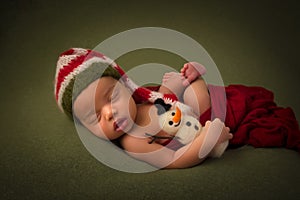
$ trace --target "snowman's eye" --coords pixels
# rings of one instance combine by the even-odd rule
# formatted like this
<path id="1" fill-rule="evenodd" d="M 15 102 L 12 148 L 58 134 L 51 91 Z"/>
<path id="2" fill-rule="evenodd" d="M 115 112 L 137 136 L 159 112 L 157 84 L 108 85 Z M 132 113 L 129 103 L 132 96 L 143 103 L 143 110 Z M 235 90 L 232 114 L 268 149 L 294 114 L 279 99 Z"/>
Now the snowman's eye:
<path id="1" fill-rule="evenodd" d="M 169 125 L 173 125 L 173 121 L 169 121 Z"/>
<path id="2" fill-rule="evenodd" d="M 170 113 L 173 115 L 171 116 L 175 116 L 175 112 Z"/>

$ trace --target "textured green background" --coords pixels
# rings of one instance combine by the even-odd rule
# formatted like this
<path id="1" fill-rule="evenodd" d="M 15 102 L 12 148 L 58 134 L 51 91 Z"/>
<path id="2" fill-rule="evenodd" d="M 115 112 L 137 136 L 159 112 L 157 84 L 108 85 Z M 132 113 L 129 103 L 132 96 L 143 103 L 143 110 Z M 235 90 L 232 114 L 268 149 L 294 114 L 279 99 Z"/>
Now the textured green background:
<path id="1" fill-rule="evenodd" d="M 128 174 L 113 170 L 101 164 L 87 152 L 77 135 L 73 124 L 57 110 L 53 95 L 53 81 L 57 57 L 59 53 L 71 47 L 81 47 L 92 48 L 105 39 L 119 32 L 138 27 L 150 26 L 170 28 L 184 33 L 199 42 L 209 53 L 219 68 L 225 84 L 240 83 L 247 85 L 260 85 L 274 91 L 277 103 L 282 106 L 292 106 L 299 120 L 300 115 L 299 96 L 299 6 L 297 1 L 205 1 L 197 3 L 193 1 L 165 2 L 157 1 L 68 1 L 7 0 L 1 3 L 1 46 L 0 89 L 1 93 L 0 108 L 1 112 L 0 119 L 1 130 L 0 149 L 0 199 L 128 199 L 189 199 L 197 197 L 203 199 L 298 199 L 300 195 L 300 161 L 299 154 L 293 151 L 282 149 L 256 149 L 248 147 L 227 151 L 221 159 L 208 161 L 192 169 L 161 171 L 145 174 Z M 129 68 L 136 65 L 149 62 L 160 62 L 179 67 L 179 61 L 162 52 L 149 50 L 129 54 L 119 60 L 120 64 Z"/>

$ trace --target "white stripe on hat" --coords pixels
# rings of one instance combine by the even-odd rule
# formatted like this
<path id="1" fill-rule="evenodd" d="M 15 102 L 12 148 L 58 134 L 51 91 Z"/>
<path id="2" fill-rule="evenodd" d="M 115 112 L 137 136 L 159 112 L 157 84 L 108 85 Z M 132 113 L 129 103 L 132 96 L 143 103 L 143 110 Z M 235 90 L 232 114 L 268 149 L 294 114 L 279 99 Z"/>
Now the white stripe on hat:
<path id="1" fill-rule="evenodd" d="M 73 52 L 74 50 L 73 54 L 68 55 L 64 55 L 60 56 L 57 62 L 56 68 L 55 81 L 55 88 L 54 92 L 55 96 L 57 92 L 57 80 L 60 70 L 67 66 L 74 60 L 76 60 L 79 56 L 86 55 L 88 54 L 88 50 L 80 48 L 72 48 Z"/>

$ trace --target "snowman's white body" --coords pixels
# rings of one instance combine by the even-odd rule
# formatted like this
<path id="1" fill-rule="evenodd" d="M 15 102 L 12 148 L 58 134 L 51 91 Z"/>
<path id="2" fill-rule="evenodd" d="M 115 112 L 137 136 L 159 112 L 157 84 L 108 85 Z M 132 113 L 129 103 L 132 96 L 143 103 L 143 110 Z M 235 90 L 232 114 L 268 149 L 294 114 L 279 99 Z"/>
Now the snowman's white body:
<path id="1" fill-rule="evenodd" d="M 165 113 L 160 116 L 160 125 L 162 129 L 163 130 L 171 135 L 172 135 L 180 142 L 185 145 L 186 144 L 190 143 L 194 138 L 200 134 L 202 127 L 198 120 L 193 117 L 186 115 L 181 115 L 181 120 L 177 123 L 176 123 L 171 119 L 173 118 L 172 113 L 174 113 L 174 109 Z M 169 124 L 172 120 L 174 124 Z"/>
<path id="2" fill-rule="evenodd" d="M 188 144 L 194 140 L 194 138 L 201 134 L 202 126 L 199 121 L 195 118 L 189 115 L 185 115 L 181 112 L 179 108 L 176 108 L 176 110 L 170 110 L 160 115 L 159 118 L 160 128 L 161 126 L 162 130 L 169 134 L 173 136 L 181 143 L 185 145 Z M 211 151 L 210 155 L 213 157 L 220 157 L 224 152 L 228 145 L 228 141 L 218 145 Z"/>

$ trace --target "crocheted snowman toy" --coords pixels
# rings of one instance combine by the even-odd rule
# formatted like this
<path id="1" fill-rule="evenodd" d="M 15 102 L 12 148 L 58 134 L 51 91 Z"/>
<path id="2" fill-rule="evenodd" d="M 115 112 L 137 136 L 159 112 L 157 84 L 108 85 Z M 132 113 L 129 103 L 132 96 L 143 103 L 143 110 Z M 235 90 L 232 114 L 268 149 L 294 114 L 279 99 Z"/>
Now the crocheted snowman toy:
<path id="1" fill-rule="evenodd" d="M 162 130 L 172 136 L 184 145 L 188 144 L 193 141 L 195 137 L 199 136 L 201 134 L 202 126 L 196 118 L 186 114 L 186 113 L 181 111 L 179 107 L 169 110 L 172 106 L 164 103 L 163 99 L 157 99 L 154 103 L 157 108 L 157 112 L 159 116 L 159 124 Z M 210 154 L 211 157 L 220 157 L 224 152 L 228 145 L 228 141 L 219 144 L 214 148 L 213 148 Z"/>

